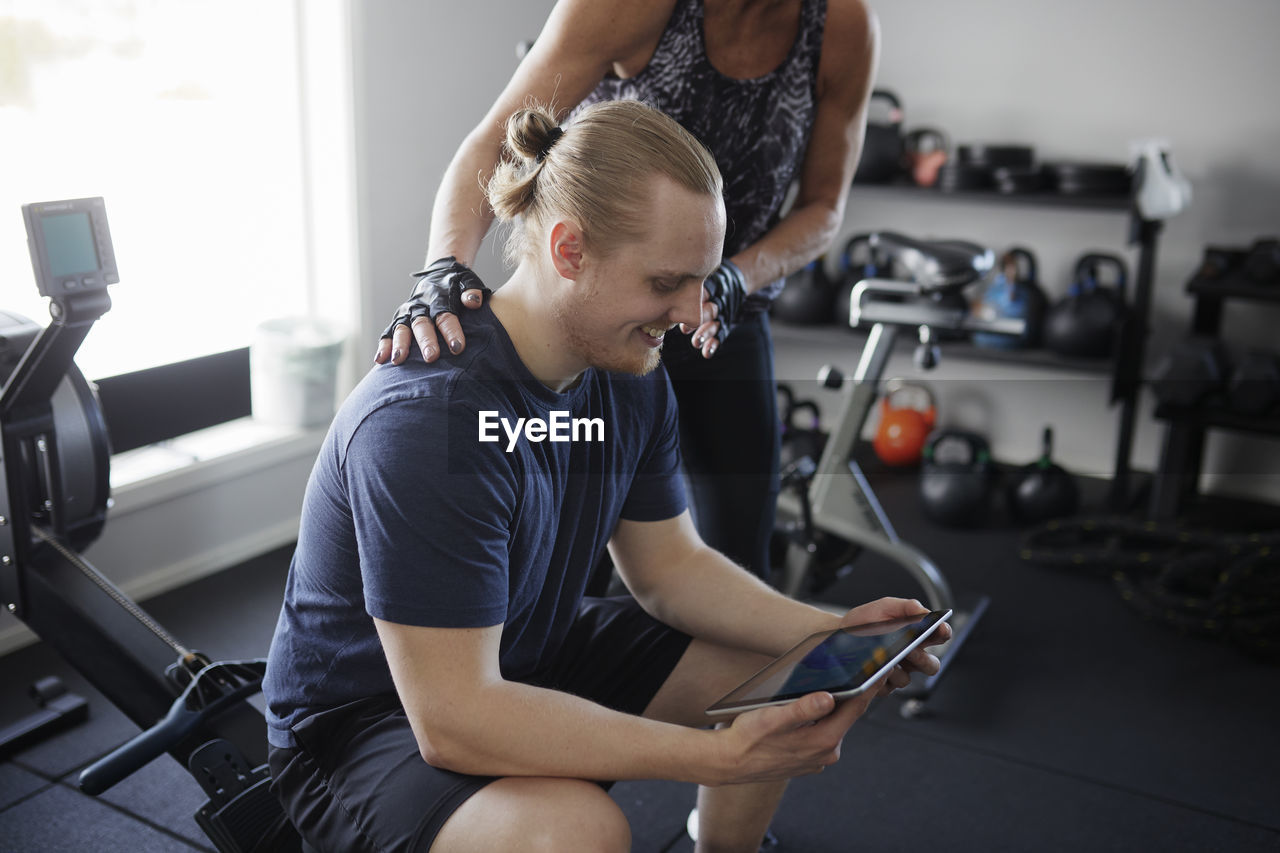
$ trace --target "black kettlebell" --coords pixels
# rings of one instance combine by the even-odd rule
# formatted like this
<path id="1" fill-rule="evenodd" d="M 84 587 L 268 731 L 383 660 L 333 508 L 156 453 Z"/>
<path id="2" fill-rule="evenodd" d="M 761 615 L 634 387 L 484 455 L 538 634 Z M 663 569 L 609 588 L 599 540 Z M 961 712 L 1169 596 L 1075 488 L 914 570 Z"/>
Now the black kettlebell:
<path id="1" fill-rule="evenodd" d="M 1231 374 L 1230 353 L 1223 342 L 1215 337 L 1193 335 L 1174 344 L 1156 360 L 1147 383 L 1160 403 L 1181 407 L 1191 407 L 1214 402 Z"/>
<path id="2" fill-rule="evenodd" d="M 889 273 L 888 264 L 871 244 L 871 233 L 861 233 L 853 236 L 846 243 L 842 252 L 840 262 L 841 278 L 836 290 L 833 309 L 834 324 L 843 328 L 848 326 L 852 290 L 855 285 L 864 279 L 880 277 Z"/>
<path id="3" fill-rule="evenodd" d="M 1263 415 L 1280 404 L 1280 355 L 1274 352 L 1250 351 L 1242 355 L 1234 367 L 1227 385 L 1227 402 L 1232 410 L 1247 415 Z"/>
<path id="4" fill-rule="evenodd" d="M 982 436 L 968 431 L 945 429 L 934 432 L 926 443 L 922 455 L 920 495 L 925 513 L 930 519 L 945 526 L 976 526 L 985 523 L 990 513 L 990 501 L 995 485 L 995 470 L 988 443 Z"/>
<path id="5" fill-rule="evenodd" d="M 1053 306 L 1046 317 L 1044 335 L 1046 347 L 1061 355 L 1084 358 L 1106 358 L 1112 354 L 1125 316 L 1127 271 L 1123 260 L 1114 255 L 1089 253 L 1082 256 L 1077 263 L 1073 282 L 1066 297 Z M 1110 268 L 1113 281 L 1111 287 L 1100 284 L 1101 271 Z"/>
<path id="6" fill-rule="evenodd" d="M 799 325 L 821 325 L 833 322 L 836 297 L 836 288 L 826 272 L 826 257 L 822 256 L 787 278 L 785 286 L 772 305 L 772 316 L 784 322 Z"/>
<path id="7" fill-rule="evenodd" d="M 1001 349 L 1033 348 L 1040 346 L 1048 303 L 1044 291 L 1037 282 L 1037 265 L 1035 255 L 1028 249 L 1015 246 L 1002 255 L 995 280 L 988 286 L 975 306 L 975 314 L 982 319 L 1022 319 L 1025 323 L 1025 331 L 1017 336 L 975 331 L 972 338 L 976 346 Z"/>
<path id="8" fill-rule="evenodd" d="M 813 400 L 797 400 L 791 387 L 784 383 L 778 383 L 777 390 L 781 404 L 781 441 L 780 468 L 784 469 L 796 461 L 808 457 L 815 463 L 820 459 L 828 436 L 821 428 L 819 409 Z M 801 418 L 802 414 L 808 417 Z"/>
<path id="9" fill-rule="evenodd" d="M 853 179 L 854 183 L 889 183 L 902 173 L 905 148 L 905 141 L 902 127 L 903 117 L 901 102 L 892 91 L 877 89 L 871 93 L 869 103 L 880 101 L 889 104 L 888 120 L 868 119 L 859 163 Z"/>
<path id="10" fill-rule="evenodd" d="M 1079 490 L 1075 479 L 1066 471 L 1052 460 L 1053 432 L 1052 427 L 1046 426 L 1043 433 L 1042 453 L 1038 460 L 1022 468 L 1009 484 L 1006 495 L 1011 516 L 1019 523 L 1037 523 L 1076 514 L 1079 504 Z"/>

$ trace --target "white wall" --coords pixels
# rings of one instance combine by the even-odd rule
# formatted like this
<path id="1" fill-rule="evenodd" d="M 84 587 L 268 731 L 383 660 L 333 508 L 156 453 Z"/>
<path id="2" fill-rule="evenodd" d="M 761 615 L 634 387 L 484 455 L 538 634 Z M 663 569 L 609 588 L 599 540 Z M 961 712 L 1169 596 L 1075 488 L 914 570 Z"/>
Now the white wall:
<path id="1" fill-rule="evenodd" d="M 424 0 L 371 0 L 355 3 L 355 83 L 359 209 L 363 265 L 363 338 L 370 356 L 395 307 L 410 293 L 410 273 L 423 265 L 434 192 L 454 151 L 501 91 L 517 64 L 515 44 L 536 37 L 553 3 L 548 0 Z M 484 251 L 475 267 L 484 279 L 498 284 L 505 279 L 499 254 Z"/>
<path id="2" fill-rule="evenodd" d="M 1035 146 L 1042 160 L 1126 161 L 1131 140 L 1155 136 L 1170 139 L 1176 161 L 1195 186 L 1194 206 L 1166 226 L 1160 238 L 1154 296 L 1152 353 L 1187 327 L 1191 301 L 1183 291 L 1207 244 L 1249 245 L 1256 237 L 1280 233 L 1280 110 L 1274 89 L 1280 73 L 1274 35 L 1280 31 L 1280 4 L 1265 0 L 1150 2 L 1146 0 L 1082 0 L 1073 3 L 1017 2 L 1013 0 L 875 2 L 882 26 L 883 48 L 878 84 L 896 92 L 903 101 L 906 127 L 939 126 L 956 142 L 1018 142 Z M 1069 283 L 1075 258 L 1091 248 L 1120 253 L 1135 272 L 1137 253 L 1127 245 L 1125 215 L 941 201 L 908 201 L 887 192 L 854 187 L 845 234 L 889 227 L 920 235 L 967 237 L 1001 248 L 1017 243 L 1031 246 L 1039 256 L 1042 281 L 1051 294 L 1061 295 Z M 1280 499 L 1280 463 L 1277 442 L 1214 432 L 1205 466 L 1208 489 Z M 1113 469 L 1115 413 L 1099 405 L 1106 398 L 1087 383 L 1077 383 L 1080 391 L 1063 401 L 1058 438 L 1067 465 L 1104 476 Z M 1040 423 L 1050 415 L 1026 398 L 1024 383 L 979 382 L 968 391 L 988 399 L 997 455 L 1016 461 L 1033 455 Z M 1232 305 L 1225 322 L 1232 343 L 1273 347 L 1280 306 Z M 1134 461 L 1146 469 L 1154 466 L 1163 429 L 1143 410 Z"/>
<path id="3" fill-rule="evenodd" d="M 1247 244 L 1260 235 L 1280 232 L 1280 163 L 1274 153 L 1280 138 L 1280 102 L 1275 91 L 1280 69 L 1274 34 L 1280 31 L 1280 5 L 1270 0 L 1227 0 L 1211 3 L 1194 0 L 1079 0 L 1073 3 L 1019 2 L 1012 0 L 911 0 L 876 4 L 884 35 L 879 85 L 895 90 L 903 99 L 907 126 L 939 126 L 959 142 L 1018 141 L 1034 145 L 1043 159 L 1126 161 L 1130 140 L 1154 136 L 1170 139 L 1177 162 L 1195 185 L 1193 208 L 1170 223 L 1162 236 L 1156 297 L 1164 315 L 1183 318 L 1189 301 L 1180 293 L 1205 244 Z M 1070 259 L 1099 238 L 1092 216 L 1045 215 L 1030 224 L 1048 277 L 1066 281 Z M 1012 217 L 990 217 L 992 237 L 1012 232 L 1033 215 L 1017 210 Z M 953 228 L 983 229 L 966 211 L 945 210 Z M 856 203 L 858 222 L 875 219 L 875 211 Z"/>
<path id="4" fill-rule="evenodd" d="M 1156 331 L 1182 330 L 1190 304 L 1181 290 L 1207 243 L 1239 245 L 1280 231 L 1280 111 L 1273 88 L 1280 77 L 1280 59 L 1273 42 L 1280 29 L 1280 5 L 1270 0 L 1227 0 L 1223 2 L 1106 0 L 1053 3 L 1016 0 L 885 0 L 873 3 L 882 24 L 883 46 L 879 83 L 903 97 L 907 126 L 939 125 L 956 141 L 1019 141 L 1035 145 L 1044 159 L 1127 160 L 1130 139 L 1167 136 L 1182 169 L 1195 184 L 1195 204 L 1163 231 L 1157 260 Z M 456 145 L 500 90 L 515 65 L 514 43 L 538 33 L 552 0 L 480 0 L 468 3 L 372 1 L 358 4 L 356 67 L 357 129 L 364 266 L 364 340 L 370 345 L 408 288 L 407 274 L 423 260 L 433 190 Z M 1120 251 L 1132 264 L 1137 255 L 1126 247 L 1124 215 L 902 200 L 882 191 L 854 190 L 845 233 L 891 227 L 922 235 L 970 237 L 998 246 L 1027 243 L 1039 253 L 1044 281 L 1054 294 L 1064 291 L 1073 261 L 1085 249 Z M 1105 476 L 1112 469 L 1116 417 L 1094 385 L 1077 381 L 1081 397 L 1066 397 L 1058 427 L 1065 465 Z M 1018 395 L 1021 382 L 977 382 L 965 395 L 988 399 L 997 455 L 1017 461 L 1034 452 L 1044 412 Z M 1280 456 L 1274 442 L 1214 434 L 1206 469 L 1249 476 L 1220 477 L 1215 489 L 1280 497 L 1276 478 L 1256 471 L 1280 471 Z M 1278 312 L 1252 306 L 1228 314 L 1233 340 L 1270 341 Z M 1143 413 L 1134 461 L 1144 468 L 1154 465 L 1162 428 Z M 779 352 L 780 370 L 800 373 L 810 355 Z M 501 282 L 501 265 L 491 252 L 478 263 L 482 276 Z"/>

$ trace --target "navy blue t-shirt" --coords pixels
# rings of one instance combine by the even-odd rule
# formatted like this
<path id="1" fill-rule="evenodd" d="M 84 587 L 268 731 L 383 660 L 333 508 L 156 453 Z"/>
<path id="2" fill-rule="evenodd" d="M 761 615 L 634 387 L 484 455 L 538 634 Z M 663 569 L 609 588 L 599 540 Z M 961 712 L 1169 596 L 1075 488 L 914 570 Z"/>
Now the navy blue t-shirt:
<path id="1" fill-rule="evenodd" d="M 557 394 L 533 378 L 488 306 L 468 316 L 467 350 L 427 366 L 416 352 L 403 366 L 374 368 L 351 394 L 335 418 L 307 485 L 299 536 L 264 680 L 270 744 L 293 747 L 291 728 L 311 713 L 395 690 L 371 616 L 399 624 L 436 627 L 483 627 L 504 624 L 499 660 L 504 677 L 517 681 L 535 673 L 558 651 L 595 567 L 619 519 L 654 521 L 675 517 L 686 509 L 679 469 L 676 405 L 663 369 L 642 378 L 589 369 L 572 390 Z M 516 429 L 520 418 L 546 426 Z"/>

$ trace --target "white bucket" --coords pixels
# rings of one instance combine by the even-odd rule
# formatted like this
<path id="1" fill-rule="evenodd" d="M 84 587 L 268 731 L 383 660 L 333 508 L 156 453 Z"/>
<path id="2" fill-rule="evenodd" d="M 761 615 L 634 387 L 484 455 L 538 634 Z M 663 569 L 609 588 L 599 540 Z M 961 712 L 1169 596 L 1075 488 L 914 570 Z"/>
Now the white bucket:
<path id="1" fill-rule="evenodd" d="M 307 318 L 291 317 L 270 320 L 257 327 L 250 349 L 252 415 L 255 419 L 270 424 L 307 428 L 327 426 L 336 411 L 337 379 L 345 335 L 333 325 Z"/>

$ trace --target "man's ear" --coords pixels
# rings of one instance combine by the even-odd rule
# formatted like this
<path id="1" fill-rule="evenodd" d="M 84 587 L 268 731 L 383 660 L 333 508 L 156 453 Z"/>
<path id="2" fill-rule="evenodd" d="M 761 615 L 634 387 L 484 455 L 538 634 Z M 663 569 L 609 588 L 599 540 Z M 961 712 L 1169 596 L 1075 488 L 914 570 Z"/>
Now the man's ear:
<path id="1" fill-rule="evenodd" d="M 562 220 L 556 222 L 550 231 L 549 240 L 553 266 L 561 277 L 575 281 L 583 272 L 583 239 L 582 230 L 573 220 Z"/>

